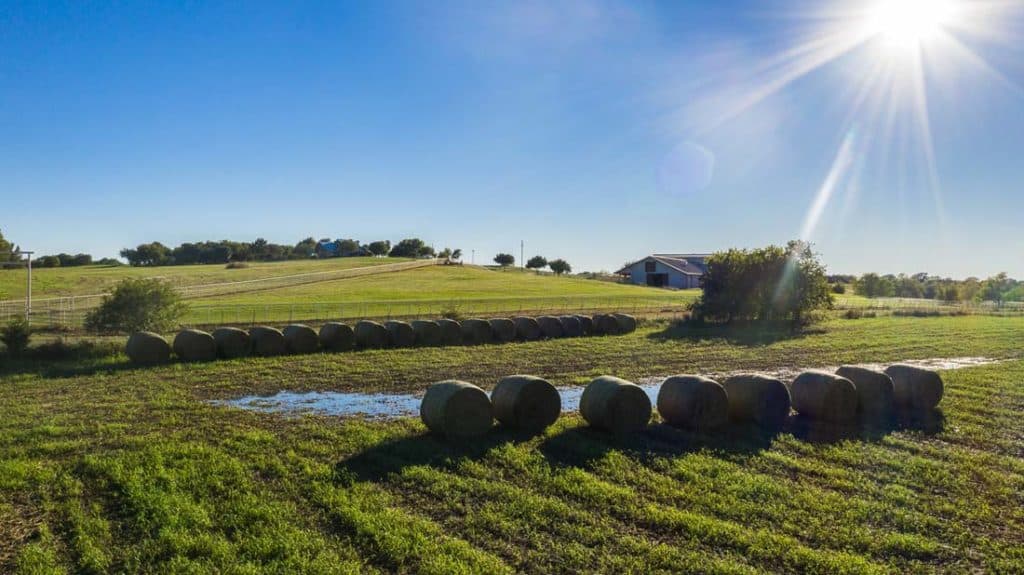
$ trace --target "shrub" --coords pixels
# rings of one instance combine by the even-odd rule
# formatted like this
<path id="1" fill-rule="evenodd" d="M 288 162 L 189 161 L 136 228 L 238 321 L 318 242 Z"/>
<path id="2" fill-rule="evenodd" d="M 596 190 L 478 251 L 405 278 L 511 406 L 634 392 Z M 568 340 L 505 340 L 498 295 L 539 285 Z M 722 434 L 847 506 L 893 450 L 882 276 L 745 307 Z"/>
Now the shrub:
<path id="1" fill-rule="evenodd" d="M 249 264 L 245 262 L 239 261 L 230 262 L 226 264 L 225 269 L 241 269 L 248 268 Z"/>
<path id="2" fill-rule="evenodd" d="M 13 357 L 17 357 L 22 355 L 28 347 L 31 337 L 31 329 L 28 322 L 23 318 L 18 318 L 11 321 L 0 330 L 0 340 L 6 345 L 8 353 Z"/>
<path id="3" fill-rule="evenodd" d="M 85 328 L 93 332 L 110 333 L 131 333 L 139 331 L 167 331 L 173 328 L 181 317 L 187 310 L 187 306 L 181 301 L 180 296 L 171 286 L 161 280 L 144 278 L 135 279 L 129 278 L 119 282 L 112 293 L 104 297 L 100 306 L 86 315 Z"/>
<path id="4" fill-rule="evenodd" d="M 831 289 L 832 293 L 837 294 L 846 294 L 846 288 L 845 284 L 838 283 L 833 284 Z"/>

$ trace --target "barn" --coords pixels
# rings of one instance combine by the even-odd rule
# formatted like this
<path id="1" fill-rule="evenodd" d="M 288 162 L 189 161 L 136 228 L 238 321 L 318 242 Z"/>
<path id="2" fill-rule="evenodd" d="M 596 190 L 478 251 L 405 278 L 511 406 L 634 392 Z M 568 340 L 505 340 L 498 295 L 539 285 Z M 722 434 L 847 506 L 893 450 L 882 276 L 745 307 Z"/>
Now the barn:
<path id="1" fill-rule="evenodd" d="M 632 284 L 681 289 L 699 288 L 701 278 L 706 270 L 705 262 L 710 254 L 653 254 L 625 266 L 616 273 L 626 277 L 628 282 Z"/>

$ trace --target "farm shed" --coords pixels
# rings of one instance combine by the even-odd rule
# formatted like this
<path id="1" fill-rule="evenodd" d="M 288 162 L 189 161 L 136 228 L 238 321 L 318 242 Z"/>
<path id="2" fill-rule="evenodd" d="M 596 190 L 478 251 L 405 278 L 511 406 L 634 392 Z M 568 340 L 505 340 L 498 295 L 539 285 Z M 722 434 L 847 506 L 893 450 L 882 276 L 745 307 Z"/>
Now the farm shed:
<path id="1" fill-rule="evenodd" d="M 655 287 L 668 287 L 680 289 L 700 288 L 700 279 L 706 270 L 705 262 L 709 254 L 653 254 L 621 268 L 617 273 L 627 277 L 630 283 Z"/>

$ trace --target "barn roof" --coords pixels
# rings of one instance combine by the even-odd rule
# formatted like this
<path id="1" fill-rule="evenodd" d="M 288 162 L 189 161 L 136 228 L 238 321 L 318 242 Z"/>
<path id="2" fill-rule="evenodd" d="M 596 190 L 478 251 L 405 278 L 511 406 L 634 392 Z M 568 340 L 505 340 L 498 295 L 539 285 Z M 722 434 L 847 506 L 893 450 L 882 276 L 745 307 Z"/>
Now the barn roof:
<path id="1" fill-rule="evenodd" d="M 621 274 L 629 273 L 629 268 L 638 263 L 651 259 L 659 262 L 668 267 L 685 275 L 691 275 L 700 276 L 704 274 L 705 270 L 703 266 L 690 261 L 691 259 L 697 260 L 702 264 L 704 259 L 709 255 L 687 254 L 674 255 L 670 254 L 652 254 L 625 266 L 616 273 Z"/>

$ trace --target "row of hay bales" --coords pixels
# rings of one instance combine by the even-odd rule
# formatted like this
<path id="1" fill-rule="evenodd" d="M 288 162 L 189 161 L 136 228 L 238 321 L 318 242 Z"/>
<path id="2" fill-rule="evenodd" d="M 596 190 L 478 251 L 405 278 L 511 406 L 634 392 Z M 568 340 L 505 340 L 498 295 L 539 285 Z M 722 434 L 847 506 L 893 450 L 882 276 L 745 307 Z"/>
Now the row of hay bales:
<path id="1" fill-rule="evenodd" d="M 635 331 L 637 323 L 634 317 L 624 314 L 600 314 L 593 316 L 578 315 L 477 319 L 467 319 L 460 322 L 451 319 L 377 322 L 363 320 L 352 326 L 336 322 L 325 323 L 318 331 L 304 324 L 292 324 L 281 330 L 266 326 L 257 326 L 246 330 L 230 327 L 219 328 L 210 333 L 195 329 L 186 329 L 179 332 L 171 344 L 158 334 L 150 332 L 137 332 L 128 339 L 126 351 L 132 363 L 151 364 L 168 361 L 173 354 L 183 361 L 206 361 L 219 358 L 230 359 L 253 355 L 266 357 L 287 354 L 313 353 L 319 350 L 333 351 L 430 346 L 472 345 L 595 335 L 620 335 Z"/>
<path id="2" fill-rule="evenodd" d="M 936 372 L 907 365 L 892 365 L 883 372 L 852 366 L 841 367 L 835 374 L 822 371 L 807 371 L 797 376 L 789 386 L 776 378 L 755 374 L 730 376 L 722 383 L 698 375 L 677 375 L 664 380 L 657 398 L 657 409 L 663 420 L 672 426 L 701 431 L 718 429 L 730 421 L 749 422 L 771 429 L 780 428 L 792 410 L 810 419 L 832 424 L 848 424 L 860 418 L 871 420 L 883 418 L 899 410 L 929 411 L 937 406 L 943 394 L 943 381 Z M 427 389 L 421 404 L 421 419 L 430 431 L 452 438 L 476 437 L 487 432 L 495 419 L 504 426 L 521 431 L 537 433 L 554 423 L 562 411 L 561 397 L 554 386 L 542 378 L 526 375 L 513 375 L 501 379 L 490 395 L 475 385 L 462 381 L 450 380 L 434 384 Z M 649 424 L 653 410 L 649 396 L 641 386 L 616 377 L 602 376 L 591 381 L 583 391 L 579 408 L 582 417 L 594 428 L 618 434 L 640 431 Z"/>

